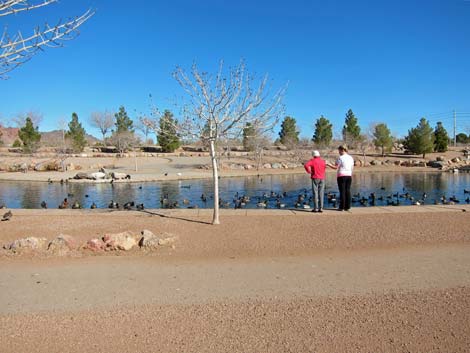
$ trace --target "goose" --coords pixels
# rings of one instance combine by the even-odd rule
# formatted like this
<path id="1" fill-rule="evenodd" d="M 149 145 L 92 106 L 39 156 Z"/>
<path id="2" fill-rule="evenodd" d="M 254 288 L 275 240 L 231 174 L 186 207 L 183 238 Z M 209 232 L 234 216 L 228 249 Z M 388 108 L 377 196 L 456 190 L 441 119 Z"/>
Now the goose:
<path id="1" fill-rule="evenodd" d="M 9 221 L 12 217 L 13 215 L 10 209 L 9 211 L 4 214 L 2 219 L 0 220 L 3 221 Z"/>
<path id="2" fill-rule="evenodd" d="M 119 208 L 119 204 L 115 202 L 112 199 L 111 201 L 108 205 L 108 208 L 112 209 L 117 208 Z"/>
<path id="3" fill-rule="evenodd" d="M 44 201 L 42 201 L 40 205 L 41 205 L 41 208 L 46 209 L 47 209 L 47 203 Z"/>
<path id="4" fill-rule="evenodd" d="M 126 202 L 123 206 L 124 209 L 127 210 L 131 210 L 134 205 L 134 202 L 132 201 L 130 202 Z"/>

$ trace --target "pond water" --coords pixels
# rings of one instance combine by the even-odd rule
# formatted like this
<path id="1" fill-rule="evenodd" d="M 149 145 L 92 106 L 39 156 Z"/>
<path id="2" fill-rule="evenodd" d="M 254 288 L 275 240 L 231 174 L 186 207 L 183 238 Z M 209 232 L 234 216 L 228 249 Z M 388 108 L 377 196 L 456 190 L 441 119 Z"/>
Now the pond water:
<path id="1" fill-rule="evenodd" d="M 28 209 L 41 208 L 41 202 L 45 201 L 49 208 L 57 208 L 64 198 L 68 198 L 69 206 L 76 200 L 85 208 L 89 208 L 93 202 L 100 208 L 107 208 L 112 200 L 122 205 L 132 200 L 136 204 L 144 204 L 145 208 L 165 208 L 177 202 L 177 207 L 184 208 L 190 207 L 209 208 L 213 206 L 211 180 L 187 180 L 162 182 L 99 184 L 26 182 L 0 181 L 0 203 L 12 208 L 23 208 Z M 423 198 L 423 193 L 427 193 L 426 204 L 440 203 L 443 196 L 448 200 L 454 196 L 461 203 L 470 202 L 470 194 L 465 192 L 470 190 L 470 174 L 431 173 L 408 173 L 379 172 L 375 173 L 358 173 L 353 177 L 352 190 L 354 197 L 353 207 L 369 207 L 373 206 L 369 196 L 373 191 L 376 195 L 375 206 L 391 204 L 409 205 Z M 257 208 L 258 199 L 268 199 L 267 208 L 276 208 L 280 202 L 287 208 L 294 208 L 300 194 L 308 194 L 304 201 L 312 205 L 310 198 L 312 194 L 310 178 L 307 174 L 220 178 L 220 196 L 223 201 L 222 207 L 234 208 L 234 197 L 238 191 L 238 196 L 247 195 L 251 201 L 246 203 L 246 208 Z M 337 193 L 335 174 L 327 174 L 325 193 Z M 325 202 L 325 208 L 334 207 L 334 202 Z M 275 196 L 284 194 L 277 203 Z M 162 204 L 161 198 L 168 199 L 168 203 Z M 200 195 L 206 195 L 205 203 Z"/>

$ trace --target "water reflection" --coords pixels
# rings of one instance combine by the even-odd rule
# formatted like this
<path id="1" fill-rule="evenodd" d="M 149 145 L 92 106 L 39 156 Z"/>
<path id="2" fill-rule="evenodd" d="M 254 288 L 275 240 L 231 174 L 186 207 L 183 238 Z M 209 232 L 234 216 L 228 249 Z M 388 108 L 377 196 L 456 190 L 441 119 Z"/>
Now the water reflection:
<path id="1" fill-rule="evenodd" d="M 71 184 L 0 181 L 0 204 L 5 204 L 10 208 L 40 208 L 41 201 L 45 200 L 50 208 L 57 208 L 64 198 L 68 198 L 70 204 L 77 200 L 84 208 L 89 208 L 93 202 L 100 208 L 106 208 L 112 199 L 121 205 L 132 200 L 137 204 L 143 203 L 146 208 L 161 208 L 160 198 L 165 197 L 173 202 L 177 201 L 180 207 L 213 207 L 211 180 L 189 180 L 185 181 L 142 183 L 87 184 L 69 183 Z M 440 200 L 444 194 L 447 199 L 454 195 L 461 202 L 465 202 L 469 195 L 463 193 L 464 189 L 470 189 L 470 174 L 428 173 L 387 173 L 358 173 L 353 177 L 352 192 L 360 197 L 367 198 L 373 191 L 377 197 L 376 206 L 385 205 L 392 195 L 407 193 L 416 200 L 422 199 L 423 192 L 427 194 L 426 202 L 430 204 Z M 276 197 L 269 197 L 273 194 L 280 195 L 285 192 L 288 196 L 281 198 L 287 207 L 293 207 L 299 194 L 307 190 L 308 195 L 306 202 L 311 195 L 311 183 L 309 177 L 303 174 L 273 176 L 225 178 L 219 179 L 220 197 L 224 202 L 224 207 L 234 207 L 233 200 L 236 194 L 251 196 L 251 202 L 247 203 L 246 208 L 256 208 L 257 201 L 264 195 L 268 195 L 268 208 L 276 208 Z M 337 192 L 336 176 L 328 173 L 326 183 L 326 192 Z M 412 200 L 404 199 L 399 204 L 411 204 Z M 200 198 L 204 194 L 207 198 L 206 203 Z M 355 207 L 362 206 L 356 202 Z M 183 199 L 190 202 L 183 203 Z"/>

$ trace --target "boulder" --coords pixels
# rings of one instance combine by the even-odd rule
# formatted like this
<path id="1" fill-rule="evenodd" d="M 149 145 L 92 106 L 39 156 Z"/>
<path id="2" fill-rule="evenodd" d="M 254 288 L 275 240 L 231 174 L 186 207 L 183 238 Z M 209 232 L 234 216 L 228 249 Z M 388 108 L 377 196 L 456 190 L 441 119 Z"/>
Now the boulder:
<path id="1" fill-rule="evenodd" d="M 91 179 L 95 180 L 104 179 L 106 175 L 105 173 L 101 172 L 92 172 L 94 173 L 90 173 L 90 175 Z"/>
<path id="2" fill-rule="evenodd" d="M 144 230 L 140 233 L 142 233 L 142 237 L 139 242 L 139 246 L 143 248 L 152 249 L 154 249 L 158 247 L 160 238 L 157 236 L 152 232 L 148 230 Z"/>
<path id="3" fill-rule="evenodd" d="M 6 249 L 15 252 L 32 251 L 43 250 L 45 247 L 47 242 L 47 238 L 29 237 L 24 237 L 26 238 L 21 238 L 16 240 L 10 244 L 3 247 Z"/>
<path id="4" fill-rule="evenodd" d="M 378 165 L 376 166 L 382 165 L 382 162 L 378 160 L 373 160 L 369 163 L 374 166 Z"/>
<path id="5" fill-rule="evenodd" d="M 129 175 L 125 173 L 116 172 L 112 172 L 111 175 L 112 178 L 118 180 L 122 179 L 126 179 L 126 178 L 130 179 L 130 175 Z"/>
<path id="6" fill-rule="evenodd" d="M 272 169 L 279 169 L 283 166 L 279 163 L 272 163 L 271 166 Z"/>
<path id="7" fill-rule="evenodd" d="M 445 161 L 445 156 L 437 156 L 436 161 Z"/>
<path id="8" fill-rule="evenodd" d="M 58 236 L 50 242 L 49 243 L 48 247 L 48 251 L 61 256 L 66 254 L 73 250 L 77 249 L 77 243 L 76 241 L 72 236 L 68 235 L 61 234 Z"/>
<path id="9" fill-rule="evenodd" d="M 272 164 L 266 163 L 264 165 L 263 163 L 263 168 L 266 169 L 271 169 L 272 168 L 271 165 Z"/>
<path id="10" fill-rule="evenodd" d="M 461 159 L 458 157 L 456 157 L 450 160 L 454 163 L 458 163 L 461 162 Z"/>
<path id="11" fill-rule="evenodd" d="M 103 251 L 105 246 L 104 242 L 101 239 L 95 238 L 88 240 L 83 246 L 82 248 L 86 250 L 97 251 Z"/>
<path id="12" fill-rule="evenodd" d="M 129 232 L 121 232 L 123 233 L 107 234 L 103 235 L 103 241 L 105 245 L 105 250 L 122 250 L 126 251 L 130 250 L 137 245 L 137 241 L 133 234 Z"/>

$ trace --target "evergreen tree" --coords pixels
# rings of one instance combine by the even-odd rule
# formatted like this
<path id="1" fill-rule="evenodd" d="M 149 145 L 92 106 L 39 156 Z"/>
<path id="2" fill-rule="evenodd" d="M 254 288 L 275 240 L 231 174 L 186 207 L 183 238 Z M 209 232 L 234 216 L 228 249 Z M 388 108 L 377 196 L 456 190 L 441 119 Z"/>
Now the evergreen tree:
<path id="1" fill-rule="evenodd" d="M 393 139 L 391 135 L 391 133 L 389 129 L 385 123 L 380 123 L 375 126 L 373 134 L 374 138 L 373 143 L 374 141 L 374 145 L 378 148 L 381 148 L 383 157 L 385 154 L 385 150 L 390 151 L 393 145 Z"/>
<path id="2" fill-rule="evenodd" d="M 27 117 L 25 121 L 25 125 L 19 130 L 18 135 L 23 143 L 23 151 L 27 153 L 32 153 L 36 151 L 39 146 L 39 143 L 41 139 L 41 135 L 38 130 L 38 126 L 34 127 L 33 123 L 30 117 Z"/>
<path id="3" fill-rule="evenodd" d="M 290 147 L 292 147 L 296 145 L 299 141 L 299 131 L 298 131 L 295 118 L 288 116 L 286 116 L 283 121 L 281 125 L 281 131 L 279 132 L 280 142 L 284 145 Z"/>
<path id="4" fill-rule="evenodd" d="M 448 136 L 447 132 L 444 127 L 443 128 L 442 122 L 437 122 L 437 125 L 434 131 L 434 151 L 437 152 L 446 152 L 448 148 L 449 137 Z"/>
<path id="5" fill-rule="evenodd" d="M 177 133 L 177 121 L 173 118 L 173 114 L 169 110 L 165 110 L 163 115 L 159 122 L 160 126 L 157 137 L 158 144 L 159 144 L 164 152 L 173 152 L 180 147 L 180 141 L 179 137 Z"/>
<path id="6" fill-rule="evenodd" d="M 248 121 L 243 129 L 243 145 L 245 150 L 249 151 L 253 151 L 254 147 L 253 143 L 252 142 L 253 140 L 256 136 L 256 130 L 254 126 L 249 122 Z"/>
<path id="7" fill-rule="evenodd" d="M 421 118 L 419 123 L 416 127 L 409 130 L 404 143 L 406 149 L 415 154 L 422 154 L 424 159 L 426 153 L 432 152 L 434 148 L 434 135 L 433 130 L 425 118 Z"/>
<path id="8" fill-rule="evenodd" d="M 312 140 L 315 144 L 322 147 L 326 147 L 327 146 L 331 143 L 333 135 L 332 129 L 332 125 L 328 119 L 327 119 L 322 115 L 321 114 L 320 118 L 316 120 L 314 134 Z"/>
<path id="9" fill-rule="evenodd" d="M 115 114 L 116 121 L 115 123 L 116 129 L 115 133 L 130 132 L 134 133 L 133 122 L 129 117 L 123 105 L 119 109 L 118 113 Z"/>
<path id="10" fill-rule="evenodd" d="M 361 130 L 358 124 L 358 121 L 351 109 L 349 109 L 345 117 L 345 124 L 342 131 L 343 139 L 347 146 L 354 147 L 355 143 L 360 140 L 361 134 Z"/>
<path id="11" fill-rule="evenodd" d="M 469 141 L 469 137 L 464 133 L 460 133 L 456 135 L 456 142 L 459 143 L 467 143 Z"/>
<path id="12" fill-rule="evenodd" d="M 66 138 L 71 139 L 72 143 L 72 147 L 74 152 L 82 152 L 86 144 L 85 134 L 85 130 L 79 122 L 78 119 L 78 115 L 74 112 L 72 115 L 72 119 L 68 125 L 69 129 L 66 134 Z"/>

